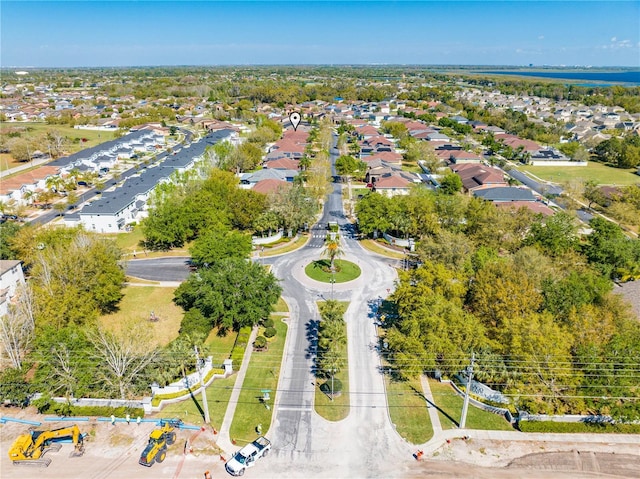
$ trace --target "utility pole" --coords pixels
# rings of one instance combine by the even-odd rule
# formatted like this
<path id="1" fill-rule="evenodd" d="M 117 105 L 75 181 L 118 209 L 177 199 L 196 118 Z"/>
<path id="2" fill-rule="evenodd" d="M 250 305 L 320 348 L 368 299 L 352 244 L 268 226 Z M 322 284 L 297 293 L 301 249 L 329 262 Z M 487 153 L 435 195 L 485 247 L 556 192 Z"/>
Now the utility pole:
<path id="1" fill-rule="evenodd" d="M 205 423 L 210 424 L 210 419 L 207 401 L 205 383 L 204 381 L 203 370 L 197 346 L 194 346 L 196 358 L 196 367 L 200 375 L 201 386 L 202 390 L 202 399 L 205 418 Z"/>
<path id="2" fill-rule="evenodd" d="M 467 368 L 467 383 L 466 387 L 464 400 L 462 414 L 459 428 L 464 430 L 466 423 L 466 419 L 469 401 L 470 392 L 473 373 L 473 367 L 475 359 L 475 355 L 473 352 L 472 355 L 470 364 Z"/>

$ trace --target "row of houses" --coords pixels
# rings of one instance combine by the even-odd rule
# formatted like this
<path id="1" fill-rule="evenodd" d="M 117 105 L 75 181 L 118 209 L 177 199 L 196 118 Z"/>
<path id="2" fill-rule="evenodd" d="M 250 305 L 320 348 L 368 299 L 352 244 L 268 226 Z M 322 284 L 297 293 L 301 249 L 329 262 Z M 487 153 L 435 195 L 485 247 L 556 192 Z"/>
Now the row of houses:
<path id="1" fill-rule="evenodd" d="M 165 145 L 165 134 L 156 128 L 133 131 L 121 137 L 81 151 L 68 156 L 59 158 L 35 169 L 3 180 L 0 186 L 0 201 L 4 202 L 29 205 L 29 198 L 34 194 L 45 190 L 47 181 L 51 177 L 56 176 L 65 177 L 73 170 L 84 172 L 94 172 L 101 176 L 117 165 L 121 159 L 131 159 L 134 155 L 157 150 Z"/>
<path id="2" fill-rule="evenodd" d="M 238 135 L 235 130 L 227 129 L 210 131 L 201 140 L 165 157 L 161 161 L 142 170 L 138 174 L 126 179 L 122 185 L 110 191 L 105 191 L 99 199 L 85 206 L 79 211 L 65 215 L 64 220 L 65 225 L 70 226 L 82 225 L 86 230 L 101 233 L 114 233 L 124 230 L 127 225 L 139 221 L 147 215 L 147 202 L 152 192 L 158 184 L 171 181 L 171 176 L 176 172 L 181 173 L 191 169 L 198 160 L 202 158 L 207 148 L 223 141 L 237 142 Z"/>

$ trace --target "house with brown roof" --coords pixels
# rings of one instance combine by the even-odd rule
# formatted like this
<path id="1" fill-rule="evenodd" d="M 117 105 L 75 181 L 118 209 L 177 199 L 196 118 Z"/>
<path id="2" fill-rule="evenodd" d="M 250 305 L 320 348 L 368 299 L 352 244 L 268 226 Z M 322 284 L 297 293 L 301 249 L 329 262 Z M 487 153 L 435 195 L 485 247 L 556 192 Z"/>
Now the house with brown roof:
<path id="1" fill-rule="evenodd" d="M 482 158 L 479 154 L 471 152 L 466 151 L 461 149 L 462 150 L 451 150 L 449 158 L 450 162 L 457 164 L 464 164 L 473 163 L 477 164 L 482 162 Z"/>
<path id="2" fill-rule="evenodd" d="M 20 204 L 26 204 L 25 195 L 29 192 L 37 192 L 46 188 L 46 182 L 49 177 L 55 176 L 60 173 L 60 168 L 53 166 L 43 165 L 33 170 L 13 176 L 7 179 L 0 180 L 0 201 L 8 202 L 13 200 Z"/>
<path id="3" fill-rule="evenodd" d="M 464 164 L 455 164 L 450 166 L 451 170 L 459 176 L 462 182 L 465 191 L 470 192 L 485 188 L 499 186 L 506 186 L 507 184 L 504 178 L 504 173 L 499 169 L 479 164 L 466 163 Z"/>
<path id="4" fill-rule="evenodd" d="M 390 197 L 398 195 L 407 195 L 414 183 L 412 180 L 401 174 L 393 173 L 385 173 L 377 178 L 373 184 L 372 182 L 372 190 L 380 193 L 386 196 Z"/>
<path id="5" fill-rule="evenodd" d="M 265 179 L 259 181 L 255 183 L 251 189 L 256 192 L 264 194 L 270 194 L 287 189 L 292 187 L 292 183 L 285 180 L 273 179 Z"/>
<path id="6" fill-rule="evenodd" d="M 504 145 L 509 146 L 514 150 L 521 148 L 524 152 L 533 153 L 537 152 L 543 148 L 537 143 L 531 140 L 522 139 L 514 135 L 505 133 L 498 133 L 494 136 L 497 141 L 502 142 Z"/>
<path id="7" fill-rule="evenodd" d="M 299 169 L 299 161 L 292 158 L 282 157 L 284 158 L 280 158 L 268 160 L 263 163 L 263 168 L 270 168 L 286 170 L 295 170 Z"/>

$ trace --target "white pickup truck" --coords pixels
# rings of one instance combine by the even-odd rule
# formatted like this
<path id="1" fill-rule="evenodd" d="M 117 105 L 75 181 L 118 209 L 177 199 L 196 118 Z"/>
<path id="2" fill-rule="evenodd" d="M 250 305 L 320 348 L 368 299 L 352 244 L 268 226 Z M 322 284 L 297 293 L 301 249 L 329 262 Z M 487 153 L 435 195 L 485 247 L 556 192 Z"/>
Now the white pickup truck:
<path id="1" fill-rule="evenodd" d="M 265 436 L 260 436 L 255 440 L 248 444 L 235 453 L 233 457 L 226 462 L 225 467 L 227 472 L 234 476 L 239 476 L 243 475 L 246 469 L 255 465 L 256 460 L 262 457 L 267 456 L 271 448 L 271 443 Z"/>

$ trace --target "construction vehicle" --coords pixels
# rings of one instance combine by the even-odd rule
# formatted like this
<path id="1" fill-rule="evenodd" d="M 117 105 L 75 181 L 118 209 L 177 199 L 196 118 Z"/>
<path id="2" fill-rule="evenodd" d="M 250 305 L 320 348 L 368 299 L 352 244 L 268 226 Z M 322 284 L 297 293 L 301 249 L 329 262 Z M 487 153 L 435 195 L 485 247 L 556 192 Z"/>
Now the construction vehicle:
<path id="1" fill-rule="evenodd" d="M 9 456 L 14 465 L 24 465 L 46 467 L 50 464 L 52 459 L 43 457 L 46 452 L 53 451 L 58 451 L 62 446 L 59 441 L 70 439 L 76 448 L 72 456 L 81 456 L 84 452 L 83 436 L 76 424 L 71 426 L 52 430 L 33 430 L 28 433 L 20 435 L 9 450 Z"/>
<path id="2" fill-rule="evenodd" d="M 176 435 L 175 428 L 180 428 L 182 420 L 160 420 L 160 427 L 153 430 L 150 435 L 147 445 L 141 455 L 139 460 L 139 464 L 150 467 L 156 462 L 161 463 L 165 460 L 166 456 L 167 447 L 175 443 L 176 439 Z"/>

